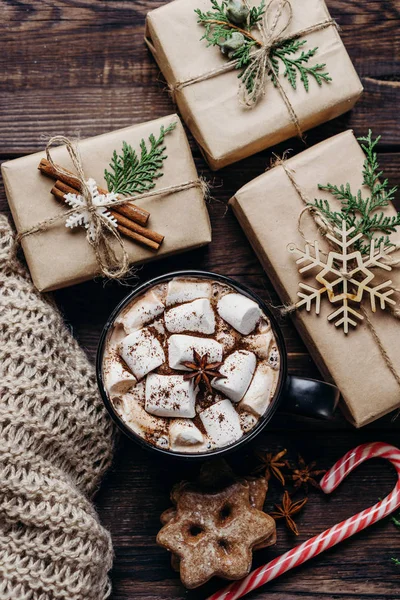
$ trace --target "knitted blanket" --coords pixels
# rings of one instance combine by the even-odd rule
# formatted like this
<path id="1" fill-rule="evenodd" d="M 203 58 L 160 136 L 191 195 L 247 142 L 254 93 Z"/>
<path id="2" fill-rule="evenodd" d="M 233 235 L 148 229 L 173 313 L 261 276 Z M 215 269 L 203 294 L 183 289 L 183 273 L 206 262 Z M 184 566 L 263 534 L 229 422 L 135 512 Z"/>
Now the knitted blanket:
<path id="1" fill-rule="evenodd" d="M 64 324 L 60 314 L 50 300 L 36 291 L 26 270 L 16 258 L 12 231 L 6 218 L 0 214 L 0 600 L 100 600 L 109 597 L 110 585 L 107 574 L 112 564 L 112 547 L 109 533 L 101 526 L 89 498 L 96 489 L 111 460 L 114 431 L 99 396 L 93 368 Z"/>

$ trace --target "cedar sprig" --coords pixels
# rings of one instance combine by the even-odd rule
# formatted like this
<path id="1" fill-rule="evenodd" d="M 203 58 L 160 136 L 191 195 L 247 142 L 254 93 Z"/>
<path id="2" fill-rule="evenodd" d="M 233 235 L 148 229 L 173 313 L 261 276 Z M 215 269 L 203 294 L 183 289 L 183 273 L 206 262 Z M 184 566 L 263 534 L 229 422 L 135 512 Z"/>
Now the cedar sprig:
<path id="1" fill-rule="evenodd" d="M 400 529 L 400 513 L 397 515 L 392 517 L 391 519 L 393 523 L 396 527 Z M 396 558 L 392 557 L 391 560 L 396 566 L 400 566 L 400 560 Z"/>
<path id="2" fill-rule="evenodd" d="M 391 560 L 396 566 L 400 566 L 400 560 L 396 558 L 392 557 Z"/>
<path id="3" fill-rule="evenodd" d="M 393 216 L 387 216 L 384 212 L 378 210 L 388 206 L 393 200 L 398 187 L 389 187 L 388 179 L 381 180 L 383 173 L 379 168 L 376 147 L 382 136 L 373 139 L 371 129 L 367 137 L 358 138 L 366 155 L 363 168 L 363 185 L 370 189 L 370 195 L 364 199 L 361 189 L 354 194 L 349 183 L 339 186 L 330 184 L 317 186 L 322 190 L 329 192 L 341 203 L 341 211 L 332 210 L 329 200 L 316 199 L 309 205 L 318 210 L 331 225 L 341 228 L 344 219 L 348 228 L 355 227 L 354 236 L 361 232 L 364 236 L 354 244 L 355 249 L 365 255 L 370 253 L 370 242 L 374 241 L 376 249 L 383 243 L 386 247 L 395 246 L 391 243 L 390 235 L 396 232 L 396 228 L 400 225 L 400 212 Z"/>
<path id="4" fill-rule="evenodd" d="M 140 147 L 140 157 L 130 144 L 123 142 L 122 153 L 118 154 L 114 151 L 110 165 L 110 172 L 106 169 L 104 175 L 109 191 L 119 194 L 126 195 L 130 195 L 141 194 L 154 188 L 156 179 L 162 177 L 163 164 L 167 157 L 166 152 L 166 147 L 164 143 L 166 136 L 176 128 L 176 121 L 167 127 L 161 126 L 159 136 L 156 138 L 152 133 L 149 137 L 149 144 L 147 145 L 144 139 L 141 140 Z"/>
<path id="5" fill-rule="evenodd" d="M 255 47 L 262 47 L 262 42 L 253 35 L 252 31 L 263 18 L 266 9 L 265 0 L 261 2 L 259 6 L 251 8 L 246 21 L 239 26 L 231 21 L 227 12 L 228 1 L 224 0 L 219 4 L 217 0 L 211 0 L 212 10 L 204 12 L 199 9 L 195 10 L 199 24 L 205 26 L 205 32 L 201 39 L 207 40 L 207 46 L 219 46 L 229 59 L 236 61 L 235 68 L 240 71 L 238 77 L 242 78 L 250 65 L 250 69 L 246 74 L 246 88 L 250 94 L 257 83 L 257 69 L 251 71 L 252 54 Z M 300 50 L 308 42 L 304 40 L 297 40 L 293 39 L 279 43 L 270 51 L 270 59 L 272 67 L 268 73 L 275 87 L 280 73 L 280 64 L 284 66 L 283 76 L 287 78 L 292 88 L 296 90 L 299 78 L 308 93 L 310 76 L 320 85 L 333 81 L 329 74 L 325 70 L 326 64 L 309 65 L 309 61 L 318 52 L 318 47 L 306 51 L 302 50 L 300 55 L 296 56 Z M 226 46 L 235 32 L 243 35 L 243 42 L 240 47 L 229 51 Z"/>
<path id="6" fill-rule="evenodd" d="M 309 92 L 309 80 L 312 76 L 320 87 L 324 82 L 328 83 L 332 81 L 329 73 L 325 71 L 326 63 L 311 65 L 308 64 L 311 58 L 315 56 L 318 51 L 318 47 L 306 51 L 302 50 L 300 56 L 292 58 L 307 42 L 306 40 L 289 40 L 271 50 L 270 58 L 273 69 L 269 74 L 276 87 L 280 71 L 280 60 L 285 68 L 284 75 L 290 83 L 293 89 L 297 90 L 297 77 L 299 75 L 306 91 Z"/>
<path id="7" fill-rule="evenodd" d="M 204 25 L 205 29 L 205 33 L 201 38 L 201 40 L 205 39 L 208 43 L 207 47 L 212 46 L 220 45 L 222 41 L 225 41 L 230 38 L 234 30 L 238 30 L 242 32 L 240 28 L 230 22 L 226 14 L 227 2 L 223 0 L 220 6 L 216 0 L 211 0 L 212 10 L 204 12 L 199 9 L 194 9 L 198 17 L 198 23 Z"/>

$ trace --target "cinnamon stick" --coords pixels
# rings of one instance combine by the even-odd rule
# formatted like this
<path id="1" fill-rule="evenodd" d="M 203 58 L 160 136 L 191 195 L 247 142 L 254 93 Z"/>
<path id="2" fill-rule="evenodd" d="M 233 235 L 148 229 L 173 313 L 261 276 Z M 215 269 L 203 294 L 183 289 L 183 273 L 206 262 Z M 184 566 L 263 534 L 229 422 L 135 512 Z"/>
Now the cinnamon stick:
<path id="1" fill-rule="evenodd" d="M 75 189 L 79 186 L 79 182 L 72 172 L 70 172 L 64 169 L 69 175 L 58 173 L 47 159 L 41 159 L 40 163 L 38 167 L 41 173 L 55 180 L 59 180 Z M 146 210 L 136 205 L 127 203 L 127 204 L 118 206 L 113 209 L 131 220 L 145 227 L 151 214 Z M 109 192 L 101 188 L 97 188 L 101 194 L 106 194 Z"/>
<path id="2" fill-rule="evenodd" d="M 164 241 L 164 236 L 150 229 L 145 228 L 134 222 L 127 217 L 117 212 L 117 207 L 109 207 L 108 209 L 111 214 L 115 217 L 119 224 L 142 236 L 151 240 L 155 242 L 160 245 Z M 66 194 L 70 193 L 74 194 L 79 193 L 74 187 L 68 185 L 60 180 L 57 180 L 54 187 L 55 188 Z M 50 191 L 53 193 L 53 190 Z"/>
<path id="3" fill-rule="evenodd" d="M 125 236 L 133 241 L 149 248 L 156 251 L 160 248 L 160 244 L 151 239 L 147 238 L 140 234 L 127 227 L 123 224 L 122 220 L 127 221 L 127 219 L 118 213 L 114 213 L 113 215 L 116 219 L 118 223 L 118 230 Z M 65 202 L 65 192 L 59 189 L 54 186 L 51 191 L 52 195 L 58 200 Z M 73 191 L 76 193 L 76 190 Z"/>

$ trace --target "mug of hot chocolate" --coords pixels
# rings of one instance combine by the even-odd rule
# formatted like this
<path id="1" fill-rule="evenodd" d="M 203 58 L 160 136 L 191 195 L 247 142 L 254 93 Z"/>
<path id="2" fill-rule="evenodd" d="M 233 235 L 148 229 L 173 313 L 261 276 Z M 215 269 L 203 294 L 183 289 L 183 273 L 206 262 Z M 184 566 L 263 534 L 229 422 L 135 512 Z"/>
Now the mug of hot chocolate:
<path id="1" fill-rule="evenodd" d="M 337 388 L 330 384 L 288 375 L 286 350 L 282 333 L 268 306 L 247 288 L 224 276 L 198 271 L 185 271 L 162 276 L 138 287 L 123 300 L 110 317 L 103 331 L 97 357 L 97 372 L 100 391 L 110 415 L 128 436 L 148 448 L 179 457 L 204 457 L 231 451 L 254 438 L 268 423 L 279 406 L 296 413 L 326 419 L 332 417 L 340 395 Z"/>

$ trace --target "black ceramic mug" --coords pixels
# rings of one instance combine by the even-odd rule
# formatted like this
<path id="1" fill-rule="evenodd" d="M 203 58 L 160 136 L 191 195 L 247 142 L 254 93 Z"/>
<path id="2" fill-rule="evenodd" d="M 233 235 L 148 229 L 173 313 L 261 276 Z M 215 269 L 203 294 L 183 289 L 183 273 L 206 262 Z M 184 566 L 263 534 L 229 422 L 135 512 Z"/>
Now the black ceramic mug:
<path id="1" fill-rule="evenodd" d="M 326 420 L 332 418 L 339 400 L 339 390 L 333 385 L 320 381 L 289 375 L 287 369 L 287 353 L 282 332 L 274 316 L 268 306 L 259 297 L 246 287 L 227 277 L 210 272 L 194 271 L 173 272 L 153 279 L 137 287 L 123 299 L 110 316 L 105 325 L 100 340 L 97 355 L 97 378 L 101 394 L 106 407 L 112 418 L 118 426 L 128 437 L 148 449 L 172 457 L 191 459 L 203 459 L 209 457 L 228 453 L 238 449 L 252 440 L 262 431 L 269 422 L 278 408 L 291 413 Z M 256 302 L 269 320 L 273 331 L 280 355 L 280 372 L 274 396 L 266 411 L 251 431 L 230 445 L 201 453 L 181 453 L 157 447 L 138 435 L 121 419 L 110 400 L 105 387 L 103 373 L 103 357 L 105 345 L 108 339 L 109 333 L 118 315 L 129 303 L 155 286 L 168 281 L 176 277 L 186 278 L 206 279 L 228 285 L 234 290 Z"/>

